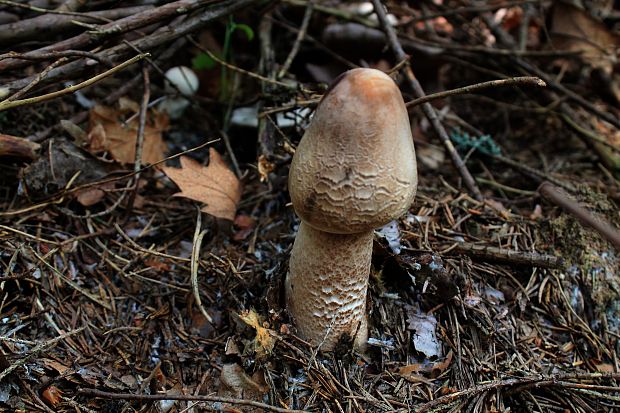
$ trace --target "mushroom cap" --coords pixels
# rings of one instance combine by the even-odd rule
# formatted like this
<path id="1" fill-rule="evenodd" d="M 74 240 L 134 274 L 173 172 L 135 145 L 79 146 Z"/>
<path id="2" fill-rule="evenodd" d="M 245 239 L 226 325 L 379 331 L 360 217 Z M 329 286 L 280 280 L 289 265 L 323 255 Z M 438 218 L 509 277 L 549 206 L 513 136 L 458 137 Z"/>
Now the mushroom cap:
<path id="1" fill-rule="evenodd" d="M 415 154 L 407 110 L 398 87 L 391 78 L 379 70 L 369 69 L 353 69 L 340 76 L 332 85 L 320 103 L 309 126 L 301 140 L 293 158 L 289 174 L 289 190 L 295 211 L 303 221 L 315 228 L 326 232 L 344 234 L 358 233 L 382 226 L 401 215 L 408 209 L 415 195 L 417 184 L 417 175 Z"/>

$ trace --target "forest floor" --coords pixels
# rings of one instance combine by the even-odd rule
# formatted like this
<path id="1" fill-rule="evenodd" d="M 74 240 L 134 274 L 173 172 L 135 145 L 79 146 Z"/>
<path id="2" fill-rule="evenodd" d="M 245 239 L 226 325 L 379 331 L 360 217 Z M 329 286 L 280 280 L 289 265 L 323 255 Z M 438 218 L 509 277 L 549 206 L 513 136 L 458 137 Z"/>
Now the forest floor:
<path id="1" fill-rule="evenodd" d="M 335 412 L 610 412 L 620 410 L 620 295 L 618 241 L 620 186 L 620 10 L 610 2 L 524 0 L 488 2 L 442 0 L 414 2 L 388 1 L 378 19 L 371 3 L 314 0 L 40 1 L 0 2 L 0 345 L 0 408 L 9 411 L 80 412 L 314 411 Z M 384 70 L 394 77 L 406 102 L 431 94 L 502 79 L 507 81 L 437 97 L 427 105 L 412 103 L 409 107 L 420 181 L 413 206 L 394 225 L 376 231 L 368 296 L 369 338 L 367 351 L 359 353 L 344 341 L 333 353 L 321 352 L 300 337 L 284 307 L 283 284 L 298 223 L 286 186 L 290 161 L 320 97 L 338 74 L 359 66 Z M 179 97 L 177 88 L 164 85 L 164 71 L 179 65 L 193 68 L 201 85 L 193 96 Z"/>

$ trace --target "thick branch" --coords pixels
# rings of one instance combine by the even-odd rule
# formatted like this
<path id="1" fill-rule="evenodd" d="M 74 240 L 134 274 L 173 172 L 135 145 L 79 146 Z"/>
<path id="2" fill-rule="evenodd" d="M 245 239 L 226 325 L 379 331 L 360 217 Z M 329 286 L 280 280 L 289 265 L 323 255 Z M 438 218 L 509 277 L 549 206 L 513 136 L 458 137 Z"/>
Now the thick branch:
<path id="1" fill-rule="evenodd" d="M 29 40 L 38 36 L 50 36 L 67 30 L 75 26 L 74 21 L 89 23 L 95 23 L 101 21 L 121 19 L 130 16 L 136 15 L 145 11 L 154 8 L 151 6 L 136 6 L 109 10 L 97 11 L 89 13 L 84 13 L 82 17 L 78 17 L 65 15 L 51 14 L 40 15 L 36 17 L 2 25 L 0 25 L 0 45 L 15 45 L 26 40 Z"/>

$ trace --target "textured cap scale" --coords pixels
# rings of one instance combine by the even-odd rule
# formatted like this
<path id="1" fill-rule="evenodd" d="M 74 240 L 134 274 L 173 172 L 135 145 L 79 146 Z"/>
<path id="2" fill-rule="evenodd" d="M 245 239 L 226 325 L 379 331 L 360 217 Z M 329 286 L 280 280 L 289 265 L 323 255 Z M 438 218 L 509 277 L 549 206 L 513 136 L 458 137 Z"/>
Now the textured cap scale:
<path id="1" fill-rule="evenodd" d="M 384 225 L 407 210 L 415 195 L 417 184 L 416 164 L 408 114 L 401 93 L 392 79 L 381 71 L 370 69 L 355 69 L 345 73 L 322 100 L 309 127 L 299 145 L 293 159 L 289 176 L 289 190 L 295 210 L 301 219 L 317 229 L 334 233 L 356 233 Z"/>

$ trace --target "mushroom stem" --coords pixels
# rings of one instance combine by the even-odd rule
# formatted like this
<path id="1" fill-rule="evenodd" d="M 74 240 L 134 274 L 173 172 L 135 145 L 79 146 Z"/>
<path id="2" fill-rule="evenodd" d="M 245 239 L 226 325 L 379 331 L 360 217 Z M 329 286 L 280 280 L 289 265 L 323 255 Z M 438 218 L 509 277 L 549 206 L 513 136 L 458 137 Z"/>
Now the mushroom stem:
<path id="1" fill-rule="evenodd" d="M 371 264 L 373 236 L 373 230 L 352 234 L 333 234 L 316 229 L 302 221 L 292 249 L 289 272 L 286 282 L 286 292 L 287 306 L 302 336 L 316 345 L 321 345 L 321 350 L 331 351 L 343 335 L 354 339 L 354 346 L 362 351 L 365 347 L 368 335 L 368 329 L 365 309 L 368 280 Z"/>

